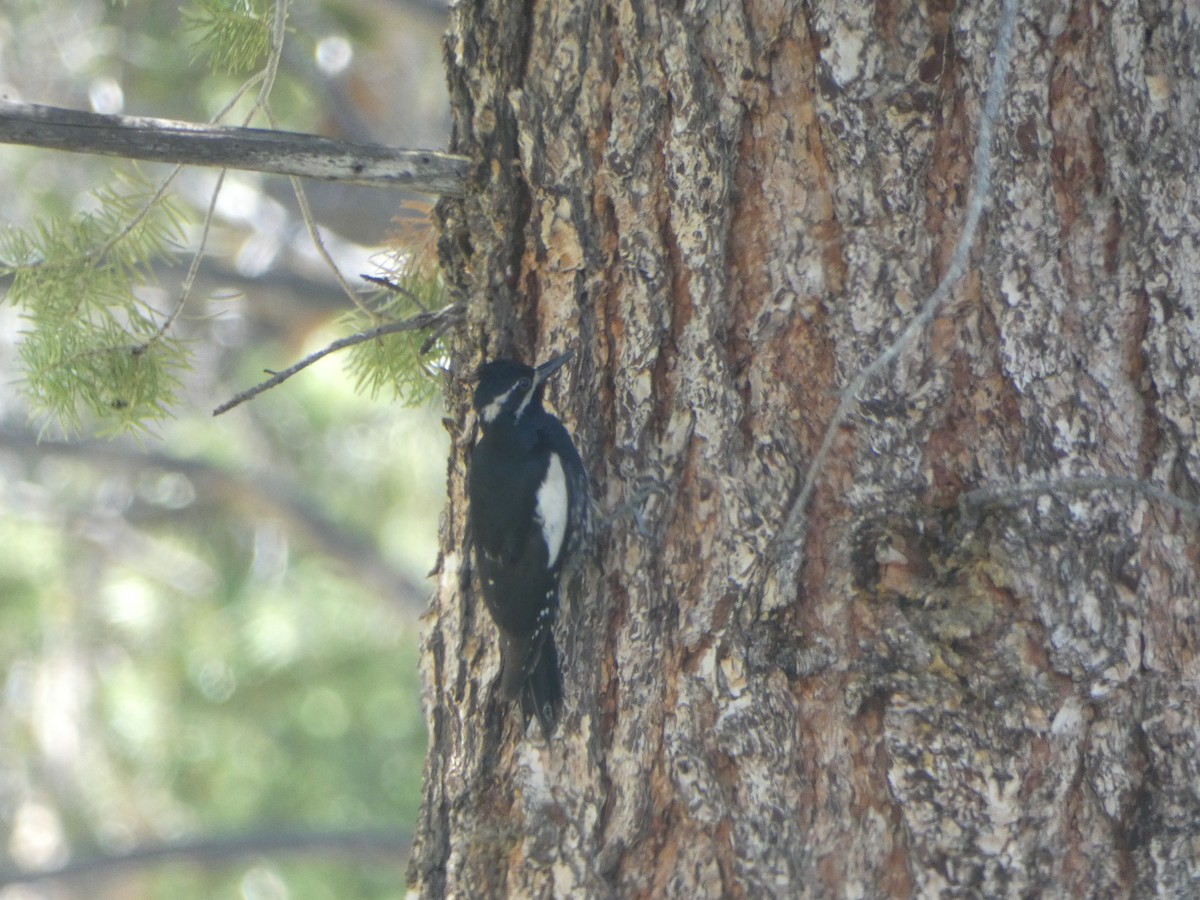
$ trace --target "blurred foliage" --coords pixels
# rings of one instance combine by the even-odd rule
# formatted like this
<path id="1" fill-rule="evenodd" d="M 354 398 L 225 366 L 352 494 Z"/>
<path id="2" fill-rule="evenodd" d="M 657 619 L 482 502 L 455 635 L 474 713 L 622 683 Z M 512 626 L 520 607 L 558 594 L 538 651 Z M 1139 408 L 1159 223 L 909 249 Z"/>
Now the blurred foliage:
<path id="1" fill-rule="evenodd" d="M 407 219 L 397 219 L 389 241 L 394 250 L 378 258 L 379 275 L 388 285 L 366 299 L 361 307 L 346 315 L 342 321 L 350 332 L 361 333 L 389 322 L 403 321 L 419 314 L 438 310 L 448 303 L 448 295 L 438 267 L 433 229 L 412 224 L 426 222 L 430 211 L 427 205 L 409 203 L 405 209 L 418 214 Z M 376 399 L 382 393 L 409 405 L 418 405 L 432 401 L 442 386 L 432 375 L 436 364 L 446 356 L 439 331 L 410 330 L 393 333 L 377 339 L 358 344 L 351 348 L 347 365 L 359 390 Z"/>
<path id="2" fill-rule="evenodd" d="M 0 441 L 0 462 L 8 475 L 1 493 L 0 646 L 6 661 L 5 701 L 0 719 L 0 750 L 7 802 L 0 806 L 0 830 L 8 833 L 9 865 L 36 866 L 165 839 L 265 829 L 396 829 L 415 820 L 425 742 L 416 671 L 415 612 L 424 601 L 423 573 L 435 558 L 435 532 L 427 514 L 442 496 L 445 447 L 432 410 L 398 412 L 363 400 L 337 365 L 299 384 L 300 393 L 267 395 L 254 411 L 215 425 L 182 421 L 163 430 L 162 451 L 146 464 L 137 446 L 79 447 Z M 404 859 L 316 863 L 288 859 L 202 869 L 158 868 L 140 876 L 141 897 L 233 896 L 252 870 L 285 886 L 280 896 L 402 896 Z M 29 825 L 30 810 L 39 810 L 41 825 Z"/>
<path id="3" fill-rule="evenodd" d="M 178 372 L 187 361 L 184 346 L 165 331 L 166 320 L 137 296 L 136 291 L 153 280 L 152 263 L 167 258 L 183 236 L 182 216 L 176 205 L 135 173 L 115 186 L 93 191 L 94 209 L 74 217 L 48 216 L 23 229 L 11 227 L 0 233 L 0 273 L 12 276 L 6 300 L 22 310 L 26 326 L 20 352 L 24 368 L 24 387 L 36 414 L 53 417 L 69 432 L 79 432 L 86 419 L 109 431 L 133 430 L 165 417 L 176 399 Z"/>
<path id="4" fill-rule="evenodd" d="M 349 246 L 326 221 L 363 221 L 362 204 L 335 193 L 314 205 L 328 242 L 352 279 L 369 257 L 408 291 L 372 294 L 356 312 L 309 253 L 283 181 L 253 175 L 228 178 L 196 289 L 166 333 L 184 276 L 171 252 L 195 245 L 214 177 L 186 170 L 160 199 L 161 167 L 113 183 L 109 161 L 4 147 L 6 297 L 0 301 L 0 379 L 25 383 L 24 400 L 0 391 L 0 676 L 0 875 L 171 841 L 222 835 L 405 829 L 415 821 L 425 740 L 417 674 L 417 623 L 437 549 L 435 516 L 444 496 L 447 443 L 436 408 L 402 409 L 379 400 L 436 394 L 439 347 L 418 360 L 413 349 L 426 335 L 330 357 L 230 414 L 212 419 L 211 406 L 354 328 L 443 303 L 426 227 L 389 241 L 383 233 L 401 198 L 390 194 L 372 248 Z M 187 64 L 198 17 L 153 0 L 13 0 L 0 8 L 0 77 L 22 100 L 198 120 L 211 118 L 245 82 L 226 70 L 257 53 L 251 33 L 272 16 L 270 3 L 191 1 L 192 10 L 246 14 L 243 49 L 226 59 Z M 391 105 L 397 83 L 415 84 L 378 63 L 400 58 L 384 40 L 418 30 L 395 27 L 393 4 L 312 1 L 290 5 L 288 39 L 270 103 L 280 127 L 337 134 L 379 115 L 365 78 L 378 78 Z M 406 859 L 397 853 L 276 855 L 130 868 L 108 878 L 0 889 L 1 897 L 246 898 L 401 897 Z M 313 63 L 323 42 L 341 37 L 379 43 L 369 66 L 353 65 L 335 79 Z M 52 436 L 95 430 L 140 432 L 104 442 L 54 443 Z M 44 425 L 40 444 L 24 423 L 50 411 L 62 427 Z M 228 116 L 239 122 L 257 93 L 249 89 Z M 409 119 L 388 104 L 387 121 Z"/>
<path id="5" fill-rule="evenodd" d="M 270 33 L 275 4 L 266 0 L 192 0 L 180 10 L 195 58 L 206 58 L 212 71 L 234 74 L 248 71 L 262 64 L 270 46 Z"/>
<path id="6" fill-rule="evenodd" d="M 186 345 L 175 323 L 190 301 L 190 276 L 176 292 L 154 290 L 154 265 L 186 246 L 183 212 L 173 196 L 174 172 L 155 185 L 137 174 L 117 186 L 92 191 L 85 209 L 40 216 L 27 226 L 8 225 L 0 234 L 0 273 L 13 276 L 6 300 L 21 308 L 27 323 L 20 351 L 25 368 L 21 384 L 35 412 L 70 434 L 88 429 L 110 434 L 142 430 L 168 416 L 178 401 L 181 370 L 191 364 Z M 213 73 L 236 73 L 262 66 L 257 75 L 240 85 L 219 82 L 221 110 L 228 117 L 238 105 L 251 104 L 243 119 L 281 120 L 274 108 L 313 108 L 317 99 L 313 87 L 287 75 L 288 67 L 278 67 L 285 47 L 271 48 L 271 28 L 278 6 L 267 0 L 189 0 L 170 30 L 186 35 L 197 56 L 205 57 Z M 420 353 L 425 338 L 412 332 L 390 335 L 360 347 L 349 359 L 360 385 L 374 395 L 387 385 L 402 402 L 426 403 L 438 390 Z M 408 264 L 415 254 L 400 244 L 386 258 L 384 270 L 400 271 L 404 292 L 371 309 L 363 303 L 342 321 L 351 328 L 371 328 L 421 309 L 421 294 L 432 297 L 440 291 L 440 278 L 423 263 L 419 271 Z M 101 80 L 91 95 L 92 105 L 114 103 L 122 95 L 119 84 Z M 342 37 L 324 55 L 327 69 L 352 58 L 352 50 Z M 135 58 L 162 66 L 159 52 L 144 52 Z M 205 224 L 196 236 L 208 241 L 212 212 L 204 212 Z M 139 294 L 164 295 L 156 308 Z M 215 210 L 223 180 L 211 188 Z M 204 253 L 204 244 L 186 249 Z"/>

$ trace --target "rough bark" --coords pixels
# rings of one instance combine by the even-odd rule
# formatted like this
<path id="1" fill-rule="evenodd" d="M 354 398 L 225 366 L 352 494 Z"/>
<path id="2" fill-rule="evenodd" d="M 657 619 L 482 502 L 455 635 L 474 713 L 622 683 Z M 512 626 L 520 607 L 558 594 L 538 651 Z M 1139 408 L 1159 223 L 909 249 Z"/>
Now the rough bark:
<path id="1" fill-rule="evenodd" d="M 550 748 L 495 700 L 496 641 L 463 557 L 463 479 L 471 441 L 467 384 L 454 384 L 448 399 L 455 437 L 438 590 L 427 622 L 425 667 L 431 746 L 410 879 L 423 896 L 1186 896 L 1200 869 L 1200 687 L 1196 520 L 1159 499 L 1118 486 L 1098 491 L 1070 482 L 1040 495 L 968 507 L 961 500 L 979 487 L 1092 474 L 1141 478 L 1194 502 L 1200 477 L 1196 443 L 1200 404 L 1200 36 L 1186 2 L 1024 5 L 994 147 L 996 174 L 968 275 L 919 342 L 868 389 L 822 470 L 800 543 L 773 547 L 844 384 L 893 340 L 937 283 L 960 231 L 998 4 L 611 0 L 488 0 L 456 5 L 447 48 L 457 151 L 477 160 L 477 191 L 443 207 L 443 261 L 470 308 L 455 360 L 462 370 L 501 352 L 539 359 L 575 343 L 579 360 L 553 399 L 579 441 L 610 524 L 568 594 L 558 630 L 566 664 L 566 716 Z M 620 513 L 650 478 L 662 487 L 633 516 Z"/>

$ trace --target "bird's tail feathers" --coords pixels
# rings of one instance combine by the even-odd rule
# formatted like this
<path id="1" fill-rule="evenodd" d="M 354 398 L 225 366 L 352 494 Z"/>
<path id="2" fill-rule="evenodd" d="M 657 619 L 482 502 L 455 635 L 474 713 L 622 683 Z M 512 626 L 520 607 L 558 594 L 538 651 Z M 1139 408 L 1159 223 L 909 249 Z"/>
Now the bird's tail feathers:
<path id="1" fill-rule="evenodd" d="M 537 662 L 525 681 L 522 696 L 522 707 L 524 719 L 527 723 L 531 715 L 536 716 L 547 742 L 555 729 L 563 701 L 563 684 L 556 647 L 552 635 L 548 635 L 541 649 Z"/>
<path id="2" fill-rule="evenodd" d="M 520 695 L 525 722 L 535 715 L 547 739 L 554 731 L 563 701 L 563 685 L 557 651 L 551 631 L 547 628 L 532 641 L 522 638 L 513 639 L 501 633 L 502 669 L 499 691 L 506 700 L 514 700 Z"/>

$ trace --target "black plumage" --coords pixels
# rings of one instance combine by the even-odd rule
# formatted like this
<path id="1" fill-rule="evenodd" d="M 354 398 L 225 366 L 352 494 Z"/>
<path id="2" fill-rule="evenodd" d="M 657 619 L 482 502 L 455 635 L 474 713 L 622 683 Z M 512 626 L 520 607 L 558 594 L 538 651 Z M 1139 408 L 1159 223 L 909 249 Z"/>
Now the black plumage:
<path id="1" fill-rule="evenodd" d="M 547 738 L 553 731 L 562 707 L 563 685 L 553 633 L 563 566 L 577 548 L 586 525 L 588 505 L 586 476 L 579 454 L 562 423 L 542 407 L 544 383 L 569 359 L 566 353 L 534 369 L 512 360 L 495 360 L 480 367 L 474 401 L 482 434 L 472 453 L 468 479 L 469 520 L 484 601 L 498 629 L 502 656 L 501 693 L 507 699 L 521 698 L 525 718 L 536 715 Z"/>

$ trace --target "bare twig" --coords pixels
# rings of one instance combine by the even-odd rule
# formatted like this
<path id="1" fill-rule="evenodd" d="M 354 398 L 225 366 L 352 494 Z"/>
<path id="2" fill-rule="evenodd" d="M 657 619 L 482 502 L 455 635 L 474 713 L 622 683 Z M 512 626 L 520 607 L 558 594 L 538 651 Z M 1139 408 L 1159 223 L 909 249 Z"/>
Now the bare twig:
<path id="1" fill-rule="evenodd" d="M 314 247 L 333 275 L 350 302 L 366 315 L 371 314 L 354 288 L 339 268 L 329 252 L 314 216 L 301 180 L 295 176 L 291 176 L 290 181 L 302 218 Z M 274 125 L 275 121 L 269 106 L 265 102 L 262 108 L 270 123 Z"/>
<path id="2" fill-rule="evenodd" d="M 451 304 L 437 311 L 422 313 L 405 320 L 389 323 L 339 339 L 299 361 L 285 370 L 273 373 L 272 377 L 237 395 L 214 409 L 213 416 L 219 416 L 244 402 L 274 387 L 333 352 L 390 334 L 432 328 L 444 329 L 449 323 L 457 320 L 463 312 L 459 304 Z"/>
<path id="3" fill-rule="evenodd" d="M 209 125 L 153 118 L 108 115 L 0 100 L 0 142 L 168 163 L 208 166 L 258 171 L 378 187 L 404 187 L 435 194 L 462 196 L 468 178 L 469 162 L 465 157 L 431 151 L 405 150 L 378 145 L 349 143 L 306 134 L 259 129 Z"/>
<path id="4" fill-rule="evenodd" d="M 223 167 L 217 177 L 205 215 L 200 239 L 194 253 L 174 307 L 150 338 L 133 348 L 133 354 L 142 353 L 159 340 L 173 327 L 188 300 L 207 246 L 216 207 L 228 169 Z M 270 51 L 266 65 L 261 74 L 259 92 L 253 108 L 246 117 L 242 125 L 247 125 L 259 109 L 266 111 L 267 99 L 276 79 L 283 48 L 288 6 L 287 0 L 281 0 L 276 5 L 271 34 Z M 143 218 L 164 193 L 167 187 L 181 170 L 183 166 L 176 166 L 137 218 Z M 129 226 L 122 233 L 127 234 L 133 227 Z M 298 180 L 293 176 L 293 184 Z M 238 95 L 245 91 L 245 86 Z M 112 242 L 105 249 L 111 248 Z"/>
<path id="5" fill-rule="evenodd" d="M 360 276 L 363 280 L 384 288 L 390 292 L 397 293 L 411 301 L 417 306 L 424 311 L 426 310 L 425 304 L 418 295 L 404 286 L 386 277 L 363 274 Z"/>
<path id="6" fill-rule="evenodd" d="M 222 169 L 218 175 L 204 219 L 201 236 L 184 279 L 180 287 L 180 291 L 174 307 L 152 335 L 145 341 L 133 347 L 132 351 L 135 355 L 144 352 L 166 335 L 180 315 L 190 295 L 206 249 L 217 202 L 228 170 Z"/>
<path id="7" fill-rule="evenodd" d="M 838 405 L 826 426 L 821 444 L 806 470 L 801 489 L 791 504 L 784 525 L 773 542 L 770 558 L 777 559 L 790 547 L 802 542 L 806 524 L 806 512 L 818 478 L 830 453 L 838 431 L 858 403 L 861 391 L 906 349 L 925 330 L 966 270 L 969 255 L 990 190 L 993 164 L 991 149 L 993 130 L 1005 92 L 1012 50 L 1018 0 L 1004 0 L 984 105 L 981 115 L 974 156 L 975 166 L 961 231 L 947 269 L 937 286 L 921 306 L 917 314 L 891 344 L 857 373 L 840 393 Z"/>
<path id="8" fill-rule="evenodd" d="M 265 109 L 276 79 L 280 62 L 282 55 L 289 4 L 288 0 L 279 0 L 274 7 L 274 13 L 270 35 L 270 49 L 264 71 L 264 78 L 254 105 L 256 109 Z"/>
<path id="9" fill-rule="evenodd" d="M 129 235 L 150 213 L 166 193 L 167 189 L 183 169 L 183 165 L 176 165 L 161 182 L 155 192 L 134 217 L 100 249 L 92 255 L 94 260 L 102 260 L 118 243 Z M 266 72 L 259 72 L 246 81 L 218 113 L 210 120 L 209 125 L 218 123 L 248 90 L 263 80 Z M 0 132 L 3 126 L 3 116 L 0 112 Z M 208 229 L 208 219 L 205 225 L 206 234 Z"/>
<path id="10" fill-rule="evenodd" d="M 419 354 L 423 355 L 429 352 L 445 332 L 456 323 L 460 319 L 447 317 L 437 324 L 423 342 L 419 349 Z"/>

